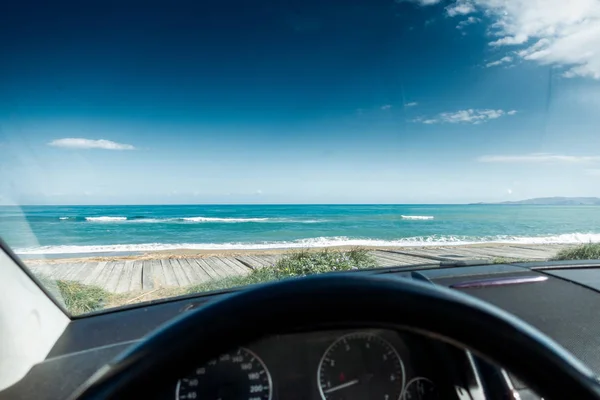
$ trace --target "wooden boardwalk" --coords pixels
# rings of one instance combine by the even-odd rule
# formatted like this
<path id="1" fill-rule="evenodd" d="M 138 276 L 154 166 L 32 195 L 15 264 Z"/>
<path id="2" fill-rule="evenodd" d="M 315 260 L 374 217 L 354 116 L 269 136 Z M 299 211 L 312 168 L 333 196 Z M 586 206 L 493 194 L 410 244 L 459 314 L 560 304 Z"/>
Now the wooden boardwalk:
<path id="1" fill-rule="evenodd" d="M 71 262 L 67 259 L 62 262 L 43 264 L 36 262 L 28 265 L 35 274 L 40 274 L 52 279 L 77 281 L 85 284 L 99 286 L 108 291 L 118 293 L 148 291 L 163 287 L 181 287 L 229 277 L 248 274 L 254 269 L 272 266 L 284 255 L 270 255 L 248 254 L 243 256 L 190 258 L 170 258 L 150 260 L 126 260 L 78 262 Z M 510 260 L 544 260 L 553 256 L 567 245 L 497 245 L 495 246 L 466 246 L 428 247 L 376 250 L 370 252 L 378 266 L 384 267 L 420 264 L 438 264 L 445 261 L 482 260 L 487 261 L 500 258 Z"/>

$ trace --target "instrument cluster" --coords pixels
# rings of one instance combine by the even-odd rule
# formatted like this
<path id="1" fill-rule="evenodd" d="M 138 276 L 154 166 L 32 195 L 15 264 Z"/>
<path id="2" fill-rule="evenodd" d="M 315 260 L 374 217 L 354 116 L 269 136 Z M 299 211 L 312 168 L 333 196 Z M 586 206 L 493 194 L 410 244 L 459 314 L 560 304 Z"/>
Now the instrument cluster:
<path id="1" fill-rule="evenodd" d="M 199 366 L 178 381 L 174 389 L 174 395 L 177 400 L 191 399 L 252 400 L 296 399 L 350 400 L 359 399 L 406 400 L 422 399 L 427 400 L 442 398 L 436 379 L 429 373 L 435 369 L 435 361 L 422 339 L 413 338 L 388 330 L 371 329 L 356 331 L 325 331 L 301 333 L 271 337 L 250 345 L 240 347 Z"/>

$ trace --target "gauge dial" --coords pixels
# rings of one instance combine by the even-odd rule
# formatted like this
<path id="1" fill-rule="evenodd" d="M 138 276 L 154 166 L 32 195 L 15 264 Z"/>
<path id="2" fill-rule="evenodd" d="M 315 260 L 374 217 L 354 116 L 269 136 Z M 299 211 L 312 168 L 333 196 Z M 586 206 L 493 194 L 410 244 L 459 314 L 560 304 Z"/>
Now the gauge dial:
<path id="1" fill-rule="evenodd" d="M 431 380 L 423 377 L 414 378 L 408 382 L 403 395 L 403 400 L 435 400 L 439 399 L 437 389 Z"/>
<path id="2" fill-rule="evenodd" d="M 346 400 L 363 399 L 399 400 L 401 395 L 404 384 L 404 366 L 395 348 L 386 340 L 378 336 L 367 333 L 353 333 L 339 338 L 327 349 L 320 362 L 318 369 L 318 380 L 320 393 L 323 399 L 342 399 Z"/>
<path id="3" fill-rule="evenodd" d="M 257 400 L 270 400 L 272 395 L 272 384 L 270 375 L 262 360 L 255 354 L 244 347 L 237 350 L 220 356 L 201 367 L 196 369 L 187 376 L 179 380 L 176 389 L 176 400 L 191 399 L 205 399 L 236 400 L 240 399 Z"/>

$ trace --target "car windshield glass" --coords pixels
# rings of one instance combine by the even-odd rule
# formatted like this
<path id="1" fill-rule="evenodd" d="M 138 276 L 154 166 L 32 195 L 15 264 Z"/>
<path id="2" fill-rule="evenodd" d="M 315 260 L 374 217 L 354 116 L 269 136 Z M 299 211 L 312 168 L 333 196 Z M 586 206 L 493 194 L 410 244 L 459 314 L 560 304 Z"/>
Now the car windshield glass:
<path id="1" fill-rule="evenodd" d="M 600 258 L 600 189 L 600 112 L 600 5 L 598 1 L 463 0 L 239 1 L 188 2 L 74 2 L 45 3 L 9 2 L 0 6 L 4 21 L 0 30 L 0 236 L 29 269 L 73 314 L 317 273 L 419 265 L 522 262 L 531 260 Z"/>

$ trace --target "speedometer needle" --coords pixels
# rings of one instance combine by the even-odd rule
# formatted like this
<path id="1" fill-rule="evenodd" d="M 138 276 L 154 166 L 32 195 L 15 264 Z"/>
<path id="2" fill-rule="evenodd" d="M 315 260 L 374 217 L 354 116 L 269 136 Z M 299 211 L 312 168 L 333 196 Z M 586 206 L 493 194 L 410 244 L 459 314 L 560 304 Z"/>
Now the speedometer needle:
<path id="1" fill-rule="evenodd" d="M 342 384 L 332 387 L 324 391 L 323 393 L 326 394 L 342 389 L 343 389 L 356 384 L 360 382 L 359 381 L 358 379 L 355 379 Z"/>

